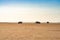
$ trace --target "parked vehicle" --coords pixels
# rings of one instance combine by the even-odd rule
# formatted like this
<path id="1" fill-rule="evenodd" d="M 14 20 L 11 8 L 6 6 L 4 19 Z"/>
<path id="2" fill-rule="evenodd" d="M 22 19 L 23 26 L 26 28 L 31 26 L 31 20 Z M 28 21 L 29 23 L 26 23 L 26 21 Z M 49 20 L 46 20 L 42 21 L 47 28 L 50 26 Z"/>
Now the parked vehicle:
<path id="1" fill-rule="evenodd" d="M 19 23 L 18 21 L 18 24 L 22 24 L 21 20 Z"/>
<path id="2" fill-rule="evenodd" d="M 49 22 L 46 23 L 49 24 Z"/>
<path id="3" fill-rule="evenodd" d="M 34 23 L 41 24 L 39 23 L 41 22 L 37 21 Z"/>

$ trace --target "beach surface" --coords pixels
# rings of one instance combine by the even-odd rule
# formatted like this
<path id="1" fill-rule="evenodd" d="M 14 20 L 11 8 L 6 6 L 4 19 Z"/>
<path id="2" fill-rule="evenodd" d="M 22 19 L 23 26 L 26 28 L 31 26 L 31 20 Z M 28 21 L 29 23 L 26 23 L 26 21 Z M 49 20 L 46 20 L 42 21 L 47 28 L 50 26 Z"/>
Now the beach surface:
<path id="1" fill-rule="evenodd" d="M 13 23 L 0 23 L 0 40 L 60 40 L 60 23 L 52 23 L 48 24 L 44 23 L 40 24 L 32 23 L 25 23 L 21 24 Z"/>

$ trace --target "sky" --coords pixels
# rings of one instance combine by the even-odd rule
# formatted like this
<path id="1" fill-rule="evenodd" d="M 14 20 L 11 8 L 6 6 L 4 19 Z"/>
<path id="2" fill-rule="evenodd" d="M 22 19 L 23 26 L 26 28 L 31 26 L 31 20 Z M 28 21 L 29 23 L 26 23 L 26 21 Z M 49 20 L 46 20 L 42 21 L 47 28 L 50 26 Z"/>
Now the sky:
<path id="1" fill-rule="evenodd" d="M 45 22 L 49 21 L 50 22 L 60 22 L 60 0 L 0 0 L 0 22 L 16 22 L 20 21 L 27 22 L 35 22 L 36 21 Z"/>

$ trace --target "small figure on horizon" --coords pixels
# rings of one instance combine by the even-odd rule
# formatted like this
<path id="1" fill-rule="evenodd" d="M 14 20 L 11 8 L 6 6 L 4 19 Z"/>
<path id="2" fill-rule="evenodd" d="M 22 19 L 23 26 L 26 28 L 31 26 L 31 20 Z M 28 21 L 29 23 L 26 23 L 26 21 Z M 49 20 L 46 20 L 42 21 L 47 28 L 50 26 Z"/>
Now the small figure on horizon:
<path id="1" fill-rule="evenodd" d="M 34 23 L 41 24 L 39 23 L 41 22 L 37 21 Z"/>
<path id="2" fill-rule="evenodd" d="M 18 21 L 18 24 L 22 24 L 21 20 L 19 23 Z"/>

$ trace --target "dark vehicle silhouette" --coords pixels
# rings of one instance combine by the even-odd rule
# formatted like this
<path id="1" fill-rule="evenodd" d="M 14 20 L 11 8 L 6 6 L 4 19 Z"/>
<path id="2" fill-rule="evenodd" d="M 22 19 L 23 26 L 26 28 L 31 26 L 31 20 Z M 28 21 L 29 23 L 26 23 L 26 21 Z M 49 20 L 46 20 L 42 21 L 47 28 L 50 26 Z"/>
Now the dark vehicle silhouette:
<path id="1" fill-rule="evenodd" d="M 22 24 L 21 20 L 19 23 L 18 21 L 18 24 Z"/>
<path id="2" fill-rule="evenodd" d="M 40 22 L 38 21 L 34 22 L 37 24 L 40 24 Z"/>
<path id="3" fill-rule="evenodd" d="M 46 23 L 49 24 L 49 22 Z"/>

